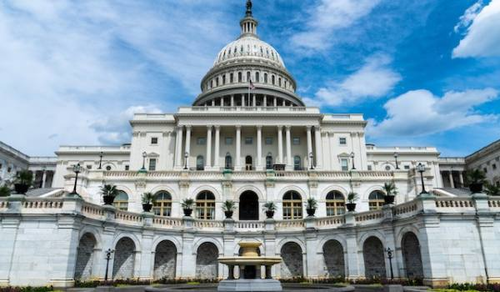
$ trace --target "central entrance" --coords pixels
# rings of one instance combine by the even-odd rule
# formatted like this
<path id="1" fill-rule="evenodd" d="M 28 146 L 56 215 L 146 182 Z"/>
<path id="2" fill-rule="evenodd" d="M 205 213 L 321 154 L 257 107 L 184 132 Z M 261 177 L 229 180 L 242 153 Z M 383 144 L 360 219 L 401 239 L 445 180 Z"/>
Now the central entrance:
<path id="1" fill-rule="evenodd" d="M 259 220 L 259 205 L 258 198 L 257 194 L 252 191 L 245 191 L 240 195 L 239 206 L 238 211 L 239 209 L 239 220 Z"/>

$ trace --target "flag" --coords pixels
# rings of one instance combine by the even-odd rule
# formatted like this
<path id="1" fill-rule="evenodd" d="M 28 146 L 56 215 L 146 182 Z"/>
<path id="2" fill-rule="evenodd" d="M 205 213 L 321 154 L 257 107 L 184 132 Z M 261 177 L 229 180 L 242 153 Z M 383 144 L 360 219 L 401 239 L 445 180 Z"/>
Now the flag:
<path id="1" fill-rule="evenodd" d="M 256 89 L 256 88 L 251 79 L 248 81 L 250 81 L 249 84 L 249 89 L 252 90 Z"/>

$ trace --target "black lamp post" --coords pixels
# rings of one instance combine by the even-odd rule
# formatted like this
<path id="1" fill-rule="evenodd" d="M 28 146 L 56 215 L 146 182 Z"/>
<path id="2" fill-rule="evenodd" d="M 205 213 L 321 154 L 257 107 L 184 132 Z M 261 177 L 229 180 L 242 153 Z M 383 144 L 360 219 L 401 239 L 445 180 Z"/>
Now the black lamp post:
<path id="1" fill-rule="evenodd" d="M 185 161 L 184 162 L 184 170 L 188 170 L 188 163 L 189 153 L 186 151 L 184 154 Z"/>
<path id="2" fill-rule="evenodd" d="M 314 158 L 313 152 L 310 152 L 309 155 L 310 169 L 313 170 L 314 168 L 313 160 Z"/>
<path id="3" fill-rule="evenodd" d="M 114 250 L 108 249 L 109 250 L 105 251 L 106 255 L 106 265 L 105 278 L 105 282 L 109 281 L 108 280 L 109 260 L 110 262 L 111 256 L 114 252 Z"/>
<path id="4" fill-rule="evenodd" d="M 354 162 L 355 155 L 354 151 L 353 153 L 352 151 L 350 156 L 352 161 L 352 170 L 356 170 L 355 165 L 355 160 Z"/>
<path id="5" fill-rule="evenodd" d="M 102 164 L 103 152 L 101 151 L 99 156 L 100 158 L 99 162 L 99 166 L 98 169 L 101 170 L 102 168 Z"/>
<path id="6" fill-rule="evenodd" d="M 75 179 L 73 191 L 70 194 L 70 195 L 79 196 L 76 189 L 77 189 L 78 174 L 81 172 L 81 167 L 79 163 L 73 166 L 73 171 L 75 174 Z"/>
<path id="7" fill-rule="evenodd" d="M 147 153 L 145 152 L 142 153 L 143 160 L 143 164 L 141 170 L 142 171 L 146 171 L 145 165 L 145 161 L 147 156 Z"/>
<path id="8" fill-rule="evenodd" d="M 390 266 L 390 270 L 391 280 L 395 279 L 394 278 L 392 262 L 393 254 L 393 250 L 392 252 L 391 248 L 387 248 L 386 250 L 389 261 Z"/>
<path id="9" fill-rule="evenodd" d="M 426 167 L 421 163 L 419 163 L 416 168 L 418 172 L 419 172 L 421 176 L 422 192 L 419 194 L 423 194 L 427 193 L 425 189 L 424 179 L 423 176 L 424 171 L 425 173 Z"/>
<path id="10" fill-rule="evenodd" d="M 396 171 L 397 170 L 401 169 L 399 168 L 398 159 L 399 154 L 396 152 L 395 151 L 394 155 L 396 167 Z"/>

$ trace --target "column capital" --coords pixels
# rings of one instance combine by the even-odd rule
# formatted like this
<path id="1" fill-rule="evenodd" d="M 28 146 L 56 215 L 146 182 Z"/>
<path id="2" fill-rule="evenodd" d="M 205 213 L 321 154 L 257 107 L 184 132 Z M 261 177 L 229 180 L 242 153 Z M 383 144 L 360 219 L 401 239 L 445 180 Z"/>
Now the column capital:
<path id="1" fill-rule="evenodd" d="M 178 131 L 182 131 L 184 127 L 183 125 L 177 125 L 176 130 Z"/>
<path id="2" fill-rule="evenodd" d="M 213 126 L 214 125 L 207 125 L 206 128 L 207 126 L 207 130 L 212 130 Z"/>
<path id="3" fill-rule="evenodd" d="M 277 129 L 281 131 L 283 128 L 283 126 L 279 125 L 278 124 Z"/>
<path id="4" fill-rule="evenodd" d="M 216 125 L 215 127 L 214 125 L 215 130 L 220 130 L 220 125 Z"/>
<path id="5" fill-rule="evenodd" d="M 307 131 L 311 131 L 312 127 L 313 126 L 307 125 L 309 126 L 305 126 L 305 127 Z"/>
<path id="6" fill-rule="evenodd" d="M 288 126 L 285 126 L 286 131 L 290 131 L 291 130 L 291 126 L 287 125 Z"/>
<path id="7" fill-rule="evenodd" d="M 192 126 L 191 125 L 187 125 L 185 126 L 186 130 L 191 130 L 192 128 Z"/>
<path id="8" fill-rule="evenodd" d="M 259 130 L 262 130 L 262 125 L 258 125 L 255 127 Z"/>
<path id="9" fill-rule="evenodd" d="M 241 125 L 237 125 L 234 127 L 238 130 L 241 130 L 242 125 L 241 127 Z"/>

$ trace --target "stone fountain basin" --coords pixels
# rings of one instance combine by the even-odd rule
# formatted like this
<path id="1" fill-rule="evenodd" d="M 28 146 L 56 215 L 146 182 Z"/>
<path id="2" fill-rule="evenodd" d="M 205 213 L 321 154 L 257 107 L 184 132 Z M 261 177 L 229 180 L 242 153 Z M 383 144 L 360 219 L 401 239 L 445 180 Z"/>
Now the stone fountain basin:
<path id="1" fill-rule="evenodd" d="M 281 257 L 263 257 L 256 256 L 252 257 L 221 257 L 218 259 L 220 263 L 228 265 L 273 265 L 281 263 L 282 259 Z"/>

